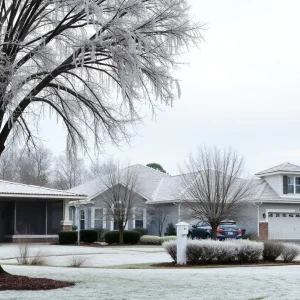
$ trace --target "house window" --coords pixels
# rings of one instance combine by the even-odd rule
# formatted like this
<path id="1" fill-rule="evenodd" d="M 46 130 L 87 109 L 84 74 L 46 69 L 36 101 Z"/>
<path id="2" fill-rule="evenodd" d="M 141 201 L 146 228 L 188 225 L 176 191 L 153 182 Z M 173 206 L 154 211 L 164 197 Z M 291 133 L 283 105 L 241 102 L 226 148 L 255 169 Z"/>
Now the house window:
<path id="1" fill-rule="evenodd" d="M 80 210 L 80 229 L 85 229 L 85 210 Z"/>
<path id="2" fill-rule="evenodd" d="M 292 194 L 296 193 L 299 194 L 300 194 L 300 177 L 291 176 L 287 176 L 287 193 Z"/>
<path id="3" fill-rule="evenodd" d="M 143 228 L 143 209 L 141 209 L 137 208 L 135 211 L 135 228 Z"/>
<path id="4" fill-rule="evenodd" d="M 95 222 L 94 227 L 97 228 L 103 228 L 103 209 L 97 209 L 96 207 L 95 212 Z"/>

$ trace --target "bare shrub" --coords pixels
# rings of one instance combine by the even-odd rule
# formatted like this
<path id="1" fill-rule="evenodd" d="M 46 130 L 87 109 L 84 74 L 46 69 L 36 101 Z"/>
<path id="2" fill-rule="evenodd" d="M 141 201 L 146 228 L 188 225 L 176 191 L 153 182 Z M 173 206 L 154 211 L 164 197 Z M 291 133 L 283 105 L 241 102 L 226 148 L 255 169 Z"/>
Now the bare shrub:
<path id="1" fill-rule="evenodd" d="M 285 243 L 283 246 L 282 254 L 281 254 L 284 261 L 285 262 L 292 262 L 300 253 L 300 247 L 298 245 L 290 243 Z"/>
<path id="2" fill-rule="evenodd" d="M 279 242 L 267 241 L 264 242 L 263 259 L 265 261 L 274 261 L 282 254 L 284 246 L 283 243 Z"/>
<path id="3" fill-rule="evenodd" d="M 249 241 L 245 240 L 233 240 L 230 242 L 237 244 L 239 248 L 237 256 L 238 261 L 240 262 L 244 262 L 248 263 L 255 262 L 259 261 L 262 255 L 264 248 L 264 246 L 262 242 Z"/>
<path id="4" fill-rule="evenodd" d="M 239 251 L 239 245 L 235 243 L 233 243 L 229 241 L 225 241 L 221 243 L 219 249 L 217 256 L 217 260 L 222 263 L 229 263 L 235 261 L 238 255 Z"/>
<path id="5" fill-rule="evenodd" d="M 25 242 L 27 243 L 20 243 L 18 246 L 18 253 L 16 255 L 16 259 L 19 265 L 26 265 L 30 264 L 29 254 L 30 252 L 30 247 L 29 243 Z"/>
<path id="6" fill-rule="evenodd" d="M 29 264 L 38 266 L 39 265 L 46 265 L 47 263 L 46 254 L 43 250 L 39 249 L 38 249 L 36 253 L 30 257 Z"/>
<path id="7" fill-rule="evenodd" d="M 69 267 L 73 267 L 77 268 L 82 266 L 86 260 L 86 258 L 82 256 L 74 255 L 71 258 L 70 256 L 69 263 Z"/>
<path id="8" fill-rule="evenodd" d="M 193 241 L 188 241 L 186 250 L 187 262 L 189 264 L 198 264 L 202 253 L 202 249 L 200 246 L 199 241 L 191 240 Z"/>
<path id="9" fill-rule="evenodd" d="M 168 242 L 164 242 L 162 245 L 171 257 L 175 263 L 177 260 L 177 245 L 176 241 L 166 241 Z"/>

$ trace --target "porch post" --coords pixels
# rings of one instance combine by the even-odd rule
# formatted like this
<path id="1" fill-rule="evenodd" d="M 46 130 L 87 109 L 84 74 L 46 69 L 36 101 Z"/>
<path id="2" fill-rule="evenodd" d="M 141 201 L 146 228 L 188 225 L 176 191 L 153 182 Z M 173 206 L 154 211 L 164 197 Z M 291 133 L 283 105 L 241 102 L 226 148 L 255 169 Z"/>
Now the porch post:
<path id="1" fill-rule="evenodd" d="M 63 202 L 63 220 L 61 222 L 61 231 L 71 231 L 72 229 L 72 221 L 70 221 L 69 214 L 69 201 L 68 199 L 64 199 Z"/>

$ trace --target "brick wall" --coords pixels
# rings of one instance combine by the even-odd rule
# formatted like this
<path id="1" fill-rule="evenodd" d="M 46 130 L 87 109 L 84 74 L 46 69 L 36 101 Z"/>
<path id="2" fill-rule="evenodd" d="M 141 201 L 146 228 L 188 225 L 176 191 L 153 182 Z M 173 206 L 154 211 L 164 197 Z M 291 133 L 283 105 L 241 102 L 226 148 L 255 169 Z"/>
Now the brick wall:
<path id="1" fill-rule="evenodd" d="M 268 222 L 259 222 L 259 237 L 262 239 L 268 239 Z"/>

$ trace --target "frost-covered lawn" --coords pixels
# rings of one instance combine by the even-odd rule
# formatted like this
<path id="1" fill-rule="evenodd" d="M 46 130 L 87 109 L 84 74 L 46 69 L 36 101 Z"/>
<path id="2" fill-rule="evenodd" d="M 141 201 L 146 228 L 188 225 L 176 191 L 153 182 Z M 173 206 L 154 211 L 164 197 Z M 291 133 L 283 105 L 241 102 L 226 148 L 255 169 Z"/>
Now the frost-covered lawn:
<path id="1" fill-rule="evenodd" d="M 241 300 L 246 299 L 299 299 L 299 282 L 300 266 L 272 267 L 251 267 L 203 269 L 163 269 L 131 270 L 99 269 L 81 268 L 83 269 L 22 266 L 5 266 L 6 270 L 15 274 L 73 281 L 77 282 L 76 286 L 63 289 L 48 291 L 8 291 L 0 292 L 0 299 L 99 299 L 104 300 L 112 299 L 116 300 L 135 299 L 160 299 L 164 300 L 185 299 L 237 299 Z"/>
<path id="2" fill-rule="evenodd" d="M 46 258 L 46 264 L 53 266 L 69 266 L 72 256 L 77 255 L 84 257 L 85 259 L 83 266 L 101 267 L 125 264 L 144 263 L 167 262 L 172 260 L 162 247 L 137 247 L 139 246 L 131 247 L 100 247 L 94 248 L 94 247 L 50 245 L 40 244 L 32 244 L 29 249 L 29 256 L 34 255 L 38 251 L 42 251 Z M 17 264 L 15 257 L 19 255 L 18 245 L 14 244 L 1 244 L 0 249 L 0 264 Z"/>

